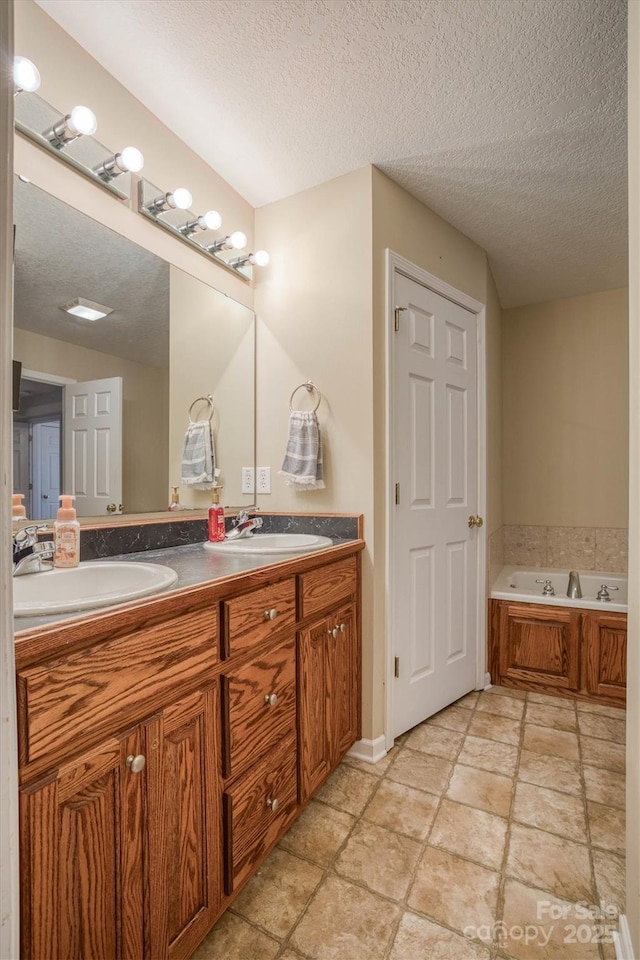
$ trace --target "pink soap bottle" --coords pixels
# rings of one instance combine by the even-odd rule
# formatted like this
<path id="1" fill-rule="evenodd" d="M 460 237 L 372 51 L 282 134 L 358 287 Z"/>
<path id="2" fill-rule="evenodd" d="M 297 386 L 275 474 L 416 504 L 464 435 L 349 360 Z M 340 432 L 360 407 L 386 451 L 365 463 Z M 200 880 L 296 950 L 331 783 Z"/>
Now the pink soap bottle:
<path id="1" fill-rule="evenodd" d="M 57 513 L 57 518 L 54 524 L 54 567 L 61 568 L 70 568 L 78 566 L 80 558 L 80 525 L 76 518 L 76 512 L 72 504 L 75 497 L 68 495 L 60 495 L 59 499 L 61 503 Z"/>
<path id="2" fill-rule="evenodd" d="M 219 503 L 219 496 L 218 491 L 223 488 L 218 485 L 212 488 L 212 503 L 208 512 L 208 540 L 212 542 L 222 542 L 225 538 L 225 518 L 224 509 Z"/>

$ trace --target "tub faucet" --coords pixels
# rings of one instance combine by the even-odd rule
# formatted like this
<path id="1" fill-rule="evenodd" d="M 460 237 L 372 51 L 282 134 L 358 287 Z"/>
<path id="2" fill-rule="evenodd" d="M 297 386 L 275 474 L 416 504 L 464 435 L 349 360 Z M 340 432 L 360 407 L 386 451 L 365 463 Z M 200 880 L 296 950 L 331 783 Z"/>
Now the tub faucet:
<path id="1" fill-rule="evenodd" d="M 38 531 L 46 528 L 42 526 L 32 525 L 22 528 L 15 533 L 12 538 L 13 576 L 19 576 L 30 573 L 41 572 L 51 569 L 53 565 L 54 547 L 54 542 L 50 540 L 38 541 Z"/>
<path id="2" fill-rule="evenodd" d="M 582 599 L 582 593 L 579 575 L 578 571 L 570 571 L 569 576 L 567 592 L 567 597 L 574 599 Z"/>
<path id="3" fill-rule="evenodd" d="M 233 527 L 226 535 L 226 539 L 230 540 L 249 537 L 264 524 L 262 517 L 256 517 L 250 518 L 247 509 L 243 509 L 237 515 L 233 521 Z"/>
<path id="4" fill-rule="evenodd" d="M 555 591 L 553 585 L 550 579 L 536 579 L 536 583 L 542 583 L 544 584 L 542 592 L 542 596 L 555 596 Z"/>

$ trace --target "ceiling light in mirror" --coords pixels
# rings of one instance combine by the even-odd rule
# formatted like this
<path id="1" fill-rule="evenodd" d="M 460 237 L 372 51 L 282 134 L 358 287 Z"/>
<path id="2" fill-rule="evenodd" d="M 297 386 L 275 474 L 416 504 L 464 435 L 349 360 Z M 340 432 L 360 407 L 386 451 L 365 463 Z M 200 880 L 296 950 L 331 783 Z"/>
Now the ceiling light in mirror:
<path id="1" fill-rule="evenodd" d="M 113 312 L 113 308 L 79 297 L 60 307 L 61 309 L 69 314 L 85 320 L 94 321 L 104 318 Z"/>
<path id="2" fill-rule="evenodd" d="M 27 58 L 20 56 L 15 56 L 13 64 L 14 95 L 22 92 L 33 93 L 39 89 L 41 81 L 39 71 L 33 62 Z"/>
<path id="3" fill-rule="evenodd" d="M 124 173 L 130 172 L 137 173 L 141 171 L 144 165 L 144 157 L 140 150 L 132 146 L 128 146 L 123 149 L 121 153 L 117 153 L 94 168 L 94 172 L 104 181 L 109 182 Z"/>

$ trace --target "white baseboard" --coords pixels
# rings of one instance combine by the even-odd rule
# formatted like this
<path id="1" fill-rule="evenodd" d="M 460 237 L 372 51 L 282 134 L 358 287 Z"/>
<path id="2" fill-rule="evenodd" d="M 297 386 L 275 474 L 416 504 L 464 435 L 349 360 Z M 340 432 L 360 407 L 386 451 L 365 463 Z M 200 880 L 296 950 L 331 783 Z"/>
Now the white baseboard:
<path id="1" fill-rule="evenodd" d="M 635 960 L 628 921 L 626 915 L 621 914 L 618 919 L 619 925 L 619 931 L 614 933 L 614 942 L 615 952 L 617 960 Z"/>
<path id="2" fill-rule="evenodd" d="M 348 752 L 347 756 L 369 763 L 374 764 L 385 757 L 387 752 L 385 736 L 382 735 L 374 740 L 366 739 L 362 739 L 356 742 Z"/>
<path id="3" fill-rule="evenodd" d="M 489 672 L 487 672 L 484 676 L 484 685 L 479 689 L 483 689 L 485 690 L 491 687 L 492 685 L 491 680 L 491 676 Z"/>

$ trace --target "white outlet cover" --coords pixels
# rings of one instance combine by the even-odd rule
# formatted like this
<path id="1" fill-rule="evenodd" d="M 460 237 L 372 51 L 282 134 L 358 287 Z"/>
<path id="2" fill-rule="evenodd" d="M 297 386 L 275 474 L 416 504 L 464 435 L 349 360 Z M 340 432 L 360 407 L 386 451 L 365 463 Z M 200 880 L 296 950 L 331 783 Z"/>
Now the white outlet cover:
<path id="1" fill-rule="evenodd" d="M 242 479 L 241 489 L 243 494 L 255 494 L 255 472 L 253 467 L 242 467 L 242 471 L 241 475 Z"/>
<path id="2" fill-rule="evenodd" d="M 257 467 L 256 484 L 256 493 L 271 494 L 271 472 L 270 467 Z"/>

